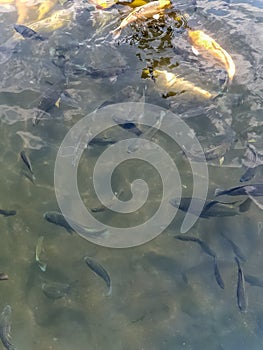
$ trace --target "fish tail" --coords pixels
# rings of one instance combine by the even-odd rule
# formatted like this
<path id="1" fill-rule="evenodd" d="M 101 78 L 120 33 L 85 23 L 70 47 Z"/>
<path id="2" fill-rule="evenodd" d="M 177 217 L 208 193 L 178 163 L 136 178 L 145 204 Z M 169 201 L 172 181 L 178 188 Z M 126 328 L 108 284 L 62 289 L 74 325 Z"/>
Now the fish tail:
<path id="1" fill-rule="evenodd" d="M 224 190 L 220 189 L 216 189 L 214 195 L 217 196 L 223 195 L 227 192 Z"/>
<path id="2" fill-rule="evenodd" d="M 244 202 L 239 205 L 239 212 L 241 213 L 246 212 L 250 209 L 252 201 L 251 198 L 247 198 Z"/>
<path id="3" fill-rule="evenodd" d="M 108 292 L 107 291 L 106 296 L 111 296 L 112 292 L 112 285 L 110 285 Z"/>

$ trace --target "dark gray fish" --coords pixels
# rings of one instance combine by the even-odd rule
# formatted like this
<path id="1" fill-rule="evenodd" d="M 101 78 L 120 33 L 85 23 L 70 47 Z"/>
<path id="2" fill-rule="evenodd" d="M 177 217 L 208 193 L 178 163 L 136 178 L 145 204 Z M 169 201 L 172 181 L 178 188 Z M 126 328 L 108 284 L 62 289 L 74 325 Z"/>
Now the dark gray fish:
<path id="1" fill-rule="evenodd" d="M 23 38 L 29 38 L 31 39 L 43 41 L 47 39 L 47 38 L 39 34 L 30 28 L 24 25 L 20 24 L 16 24 L 15 23 L 14 28 L 17 32 L 23 36 Z"/>
<path id="2" fill-rule="evenodd" d="M 240 310 L 240 311 L 245 312 L 247 308 L 247 298 L 245 292 L 245 281 L 244 274 L 239 260 L 236 256 L 235 259 L 238 267 L 238 271 L 237 290 L 237 303 Z"/>
<path id="3" fill-rule="evenodd" d="M 107 295 L 107 296 L 111 295 L 112 291 L 111 279 L 108 273 L 103 266 L 90 257 L 86 256 L 85 258 L 84 256 L 84 260 L 88 266 L 95 274 L 99 276 L 104 280 L 106 284 L 109 289 Z"/>
<path id="4" fill-rule="evenodd" d="M 44 295 L 50 299 L 54 300 L 62 298 L 69 294 L 71 287 L 70 285 L 66 283 L 52 282 L 44 282 L 41 287 L 44 294 Z"/>
<path id="5" fill-rule="evenodd" d="M 24 150 L 20 152 L 20 156 L 22 160 L 32 175 L 33 175 L 33 170 L 31 162 L 29 158 L 25 152 Z"/>
<path id="6" fill-rule="evenodd" d="M 40 98 L 37 108 L 37 110 L 33 119 L 33 125 L 37 125 L 43 117 L 44 112 L 45 113 L 49 113 L 56 105 L 60 99 L 63 91 L 62 85 L 64 88 L 64 84 L 65 80 L 61 81 L 56 84 L 51 84 L 51 87 L 46 90 Z"/>
<path id="7" fill-rule="evenodd" d="M 241 182 L 246 182 L 251 180 L 255 176 L 257 169 L 257 163 L 258 157 L 257 152 L 254 146 L 249 144 L 248 143 L 247 148 L 245 155 L 249 160 L 249 164 L 246 169 L 245 173 L 241 176 L 240 181 Z"/>
<path id="8" fill-rule="evenodd" d="M 114 122 L 119 126 L 125 130 L 127 130 L 136 135 L 136 136 L 140 136 L 142 133 L 142 132 L 136 125 L 136 124 L 131 121 L 125 120 L 115 117 L 113 117 Z"/>
<path id="9" fill-rule="evenodd" d="M 229 243 L 234 253 L 241 261 L 245 262 L 246 260 L 245 256 L 244 255 L 238 246 L 229 238 L 222 232 L 220 232 L 221 236 Z"/>
<path id="10" fill-rule="evenodd" d="M 244 174 L 241 176 L 240 181 L 241 182 L 245 182 L 249 181 L 254 178 L 257 171 L 257 167 L 247 167 L 247 168 Z"/>
<path id="11" fill-rule="evenodd" d="M 74 230 L 69 224 L 65 218 L 61 213 L 55 211 L 52 211 L 44 213 L 43 217 L 49 222 L 63 227 L 68 231 L 68 233 L 72 234 L 75 232 Z"/>
<path id="12" fill-rule="evenodd" d="M 16 215 L 16 211 L 14 210 L 8 210 L 0 209 L 0 214 L 7 217 L 8 216 L 12 216 Z"/>
<path id="13" fill-rule="evenodd" d="M 94 145 L 102 146 L 106 146 L 114 144 L 118 141 L 116 140 L 111 139 L 109 138 L 95 137 L 91 139 L 88 144 L 90 146 L 96 146 Z"/>
<path id="14" fill-rule="evenodd" d="M 4 346 L 7 350 L 15 350 L 17 349 L 14 345 L 10 343 L 11 320 L 11 314 L 12 312 L 11 307 L 10 305 L 6 305 L 3 310 L 0 316 L 0 338 Z"/>
<path id="15" fill-rule="evenodd" d="M 107 210 L 107 207 L 103 205 L 102 205 L 98 207 L 90 208 L 90 210 L 91 212 L 96 213 L 105 212 L 103 211 Z"/>
<path id="16" fill-rule="evenodd" d="M 125 72 L 128 68 L 129 67 L 111 67 L 103 69 L 98 69 L 91 67 L 87 67 L 84 73 L 94 79 L 103 78 L 110 78 L 114 76 L 117 76 Z"/>
<path id="17" fill-rule="evenodd" d="M 263 279 L 261 279 L 257 277 L 250 275 L 245 274 L 244 277 L 246 282 L 253 286 L 263 287 Z"/>
<path id="18" fill-rule="evenodd" d="M 71 234 L 76 233 L 80 234 L 83 237 L 99 237 L 97 236 L 108 234 L 108 230 L 105 227 L 101 228 L 90 228 L 77 223 L 74 221 L 68 218 L 68 219 L 76 229 L 75 229 L 70 225 L 65 217 L 65 216 L 58 212 L 54 211 L 52 211 L 44 213 L 43 217 L 49 222 L 63 227 Z"/>
<path id="19" fill-rule="evenodd" d="M 223 289 L 224 289 L 225 285 L 220 273 L 217 262 L 217 258 L 215 256 L 214 258 L 214 272 L 217 284 Z"/>
<path id="20" fill-rule="evenodd" d="M 204 207 L 199 215 L 199 209 L 202 204 L 203 206 L 203 200 L 198 198 L 185 197 L 180 199 L 171 199 L 170 204 L 176 207 L 185 212 L 189 211 L 190 203 L 193 203 L 193 207 L 191 209 L 191 213 L 200 217 L 204 218 L 215 217 L 232 216 L 239 215 L 239 212 L 235 206 L 238 202 L 236 201 L 231 203 L 227 203 L 214 200 L 210 201 L 210 200 L 206 201 Z"/>
<path id="21" fill-rule="evenodd" d="M 4 273 L 0 273 L 0 280 L 8 280 L 8 275 Z"/>
<path id="22" fill-rule="evenodd" d="M 176 235 L 175 238 L 182 241 L 189 241 L 193 242 L 198 243 L 203 251 L 208 255 L 214 258 L 216 257 L 216 254 L 205 242 L 198 238 L 184 235 Z"/>
<path id="23" fill-rule="evenodd" d="M 227 195 L 232 196 L 244 195 L 259 196 L 263 196 L 263 184 L 252 184 L 250 185 L 244 185 L 231 188 L 226 190 L 216 189 L 215 192 L 215 196 Z"/>
<path id="24" fill-rule="evenodd" d="M 94 79 L 105 78 L 111 78 L 119 75 L 125 72 L 128 68 L 129 67 L 110 67 L 102 69 L 99 69 L 91 67 L 87 67 L 84 65 L 75 64 L 71 62 L 67 62 L 66 69 L 67 70 L 66 74 L 74 76 L 85 75 L 89 76 Z"/>

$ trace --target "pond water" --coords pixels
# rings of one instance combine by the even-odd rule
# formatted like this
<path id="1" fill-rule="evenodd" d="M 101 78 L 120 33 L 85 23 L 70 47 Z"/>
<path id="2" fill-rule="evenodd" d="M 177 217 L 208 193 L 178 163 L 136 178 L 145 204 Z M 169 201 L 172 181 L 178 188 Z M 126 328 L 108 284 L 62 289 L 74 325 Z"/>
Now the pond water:
<path id="1" fill-rule="evenodd" d="M 263 5 L 262 1 L 173 1 L 173 9 L 158 19 L 146 19 L 125 27 L 116 41 L 109 32 L 117 27 L 131 9 L 122 5 L 105 10 L 98 10 L 86 3 L 57 3 L 51 13 L 61 9 L 73 12 L 61 27 L 50 31 L 44 26 L 35 28 L 46 40 L 24 39 L 13 31 L 18 17 L 16 4 L 0 4 L 0 108 L 1 122 L 0 137 L 2 169 L 0 173 L 1 209 L 16 210 L 16 216 L 0 217 L 0 272 L 8 273 L 9 279 L 0 282 L 0 310 L 9 304 L 12 309 L 11 342 L 19 349 L 90 350 L 197 350 L 201 349 L 218 350 L 261 350 L 263 345 L 263 300 L 262 287 L 245 282 L 246 310 L 240 310 L 237 298 L 238 271 L 233 248 L 224 235 L 237 245 L 244 256 L 240 266 L 245 275 L 252 275 L 262 280 L 263 224 L 262 207 L 252 202 L 240 215 L 199 218 L 186 235 L 199 238 L 215 252 L 217 264 L 225 286 L 221 289 L 215 277 L 213 256 L 205 253 L 200 244 L 177 240 L 186 213 L 179 210 L 170 224 L 156 238 L 136 247 L 117 249 L 107 247 L 107 234 L 101 245 L 95 244 L 75 233 L 70 235 L 63 227 L 49 223 L 43 216 L 47 211 L 59 211 L 54 184 L 55 161 L 63 139 L 76 123 L 103 105 L 132 102 L 152 104 L 169 111 L 184 121 L 206 152 L 209 177 L 207 198 L 214 199 L 215 189 L 239 186 L 241 176 L 245 173 L 250 144 L 262 162 L 263 138 L 262 104 L 263 94 Z M 132 198 L 131 185 L 136 178 L 146 180 L 150 193 L 144 206 L 132 213 L 120 213 L 102 206 L 94 191 L 92 175 L 96 161 L 112 142 L 149 133 L 149 126 L 139 125 L 137 135 L 117 125 L 97 136 L 101 139 L 84 150 L 78 168 L 78 184 L 81 198 L 94 217 L 110 227 L 130 228 L 148 220 L 157 210 L 162 198 L 164 180 L 153 166 L 136 157 L 137 153 L 114 169 L 111 181 L 113 190 L 124 203 Z M 187 34 L 188 27 L 205 31 L 230 54 L 237 68 L 233 81 L 221 95 L 214 99 L 205 99 L 183 89 L 172 96 L 165 95 L 169 90 L 161 89 L 146 70 L 160 69 L 172 72 L 206 90 L 218 92 L 227 74 L 218 62 L 193 53 Z M 182 147 L 169 138 L 158 124 L 158 130 L 150 135 L 152 141 L 167 152 L 176 164 L 180 176 L 183 197 L 192 197 L 193 177 L 190 157 L 185 157 Z M 107 269 L 112 281 L 112 293 L 108 297 L 106 283 L 91 271 L 82 258 L 89 255 Z M 44 236 L 40 259 L 48 266 L 42 272 L 35 256 L 37 243 Z M 140 149 L 141 154 L 150 155 L 158 165 L 160 155 L 153 146 Z M 31 160 L 34 176 L 30 173 L 20 156 L 22 150 Z M 263 171 L 260 165 L 249 183 L 262 183 Z M 106 163 L 102 175 L 112 168 L 116 159 L 113 152 Z M 30 7 L 28 23 L 35 18 L 35 7 Z M 245 198 L 224 196 L 224 201 L 233 202 Z M 195 153 L 197 166 L 205 166 Z M 103 176 L 98 180 L 103 193 Z M 74 213 L 74 202 L 69 205 Z M 98 127 L 104 127 L 97 118 Z"/>

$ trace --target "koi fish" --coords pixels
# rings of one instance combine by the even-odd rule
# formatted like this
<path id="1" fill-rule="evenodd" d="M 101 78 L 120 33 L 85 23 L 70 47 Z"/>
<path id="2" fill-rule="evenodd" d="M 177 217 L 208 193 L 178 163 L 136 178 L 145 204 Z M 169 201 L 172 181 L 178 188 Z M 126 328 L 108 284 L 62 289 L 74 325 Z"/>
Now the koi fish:
<path id="1" fill-rule="evenodd" d="M 225 66 L 230 82 L 231 82 L 235 74 L 235 64 L 232 58 L 229 53 L 222 48 L 216 41 L 202 31 L 200 30 L 188 30 L 188 35 L 193 45 L 194 50 L 198 55 L 198 49 L 203 49 L 207 50 L 210 54 L 218 60 Z"/>
<path id="2" fill-rule="evenodd" d="M 28 25 L 28 27 L 37 32 L 40 31 L 50 32 L 58 29 L 64 26 L 70 22 L 73 16 L 73 11 L 72 7 L 67 9 L 59 10 L 52 13 L 52 15 L 43 19 L 39 21 L 34 22 Z"/>
<path id="3" fill-rule="evenodd" d="M 47 0 L 43 2 L 42 2 L 38 9 L 38 16 L 37 20 L 39 20 L 43 19 L 48 12 L 56 5 L 57 0 Z"/>
<path id="4" fill-rule="evenodd" d="M 174 74 L 165 70 L 154 70 L 153 73 L 153 77 L 156 78 L 156 83 L 159 88 L 164 89 L 172 93 L 172 92 L 179 93 L 185 91 L 190 91 L 205 98 L 209 98 L 213 97 L 213 94 L 208 91 L 196 86 L 191 82 L 184 79 L 185 78 L 180 78 Z"/>
<path id="5" fill-rule="evenodd" d="M 170 5 L 171 4 L 170 0 L 160 0 L 156 1 L 153 1 L 145 4 L 136 8 L 125 18 L 123 20 L 120 25 L 116 29 L 111 32 L 112 36 L 116 39 L 120 36 L 122 29 L 134 22 L 141 19 L 154 17 L 152 18 L 154 18 L 164 11 L 164 9 Z"/>

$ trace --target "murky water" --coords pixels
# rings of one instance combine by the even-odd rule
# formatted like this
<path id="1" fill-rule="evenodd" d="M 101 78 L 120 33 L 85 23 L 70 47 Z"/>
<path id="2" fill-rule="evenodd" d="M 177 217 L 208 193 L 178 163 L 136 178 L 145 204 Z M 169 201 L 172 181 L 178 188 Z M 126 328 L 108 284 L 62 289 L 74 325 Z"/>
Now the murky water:
<path id="1" fill-rule="evenodd" d="M 225 289 L 220 288 L 215 279 L 213 260 L 197 244 L 175 240 L 174 235 L 179 233 L 185 213 L 178 211 L 174 220 L 161 235 L 144 245 L 128 249 L 113 249 L 101 247 L 44 220 L 43 214 L 48 211 L 59 210 L 54 189 L 54 169 L 57 152 L 67 132 L 80 120 L 106 102 L 146 102 L 169 109 L 184 120 L 194 131 L 205 151 L 223 144 L 217 156 L 208 160 L 209 180 L 208 198 L 213 198 L 215 189 L 241 185 L 239 180 L 246 170 L 243 164 L 248 141 L 261 153 L 263 146 L 262 100 L 263 96 L 262 68 L 263 62 L 263 7 L 261 1 L 198 1 L 196 5 L 187 0 L 173 3 L 179 19 L 175 19 L 170 13 L 166 19 L 152 20 L 125 27 L 117 43 L 107 34 L 121 22 L 127 7 L 104 11 L 87 10 L 87 3 L 77 3 L 71 21 L 62 28 L 44 34 L 49 38 L 44 41 L 14 38 L 13 26 L 17 18 L 16 6 L 2 6 L 0 14 L 1 41 L 0 98 L 1 126 L 0 133 L 1 155 L 0 208 L 17 210 L 16 216 L 1 217 L 0 271 L 8 274 L 9 280 L 0 282 L 0 310 L 8 303 L 12 308 L 12 341 L 18 349 L 139 350 L 209 349 L 214 350 L 263 349 L 263 299 L 262 288 L 245 284 L 245 290 L 248 301 L 247 312 L 240 312 L 237 303 L 237 267 L 231 246 L 219 233 L 223 233 L 236 243 L 247 260 L 242 265 L 244 273 L 262 278 L 263 224 L 262 210 L 252 203 L 248 211 L 236 216 L 224 217 L 200 218 L 188 233 L 205 241 L 216 253 L 220 272 L 224 281 Z M 226 73 L 216 62 L 194 55 L 187 39 L 186 24 L 179 15 L 184 15 L 191 28 L 204 30 L 231 54 L 236 65 L 236 74 L 232 83 L 220 98 L 206 101 L 188 92 L 165 98 L 152 79 L 142 74 L 144 68 L 159 68 L 171 71 L 209 91 L 218 91 Z M 162 182 L 155 169 L 139 160 L 131 160 L 119 166 L 113 174 L 112 183 L 113 189 L 124 202 L 131 198 L 130 184 L 139 177 L 147 181 L 150 191 L 148 201 L 142 209 L 133 214 L 119 214 L 109 210 L 100 210 L 92 215 L 106 224 L 125 228 L 142 223 L 157 210 L 162 194 Z M 81 197 L 89 209 L 102 207 L 92 187 L 92 172 L 96 161 L 108 145 L 95 145 L 85 150 L 79 165 L 78 180 Z M 179 147 L 159 131 L 152 140 L 168 152 L 176 163 L 181 176 L 183 196 L 191 196 L 193 179 L 189 162 Z M 105 267 L 111 276 L 113 288 L 111 296 L 106 296 L 107 288 L 102 279 L 92 273 L 82 259 L 87 255 L 93 257 Z M 117 126 L 100 136 L 115 140 L 129 138 L 132 133 Z M 46 272 L 41 271 L 35 259 L 36 246 L 40 236 L 44 236 L 41 260 L 47 263 Z M 55 97 L 49 109 L 42 113 L 36 125 L 37 107 L 44 96 Z M 18 154 L 24 149 L 30 158 L 35 176 L 34 182 Z M 55 292 L 48 296 L 43 292 L 43 283 L 51 284 Z M 257 171 L 252 183 L 262 183 L 262 166 Z M 68 4 L 58 4 L 55 9 L 69 8 Z M 64 91 L 58 106 L 53 106 Z"/>

